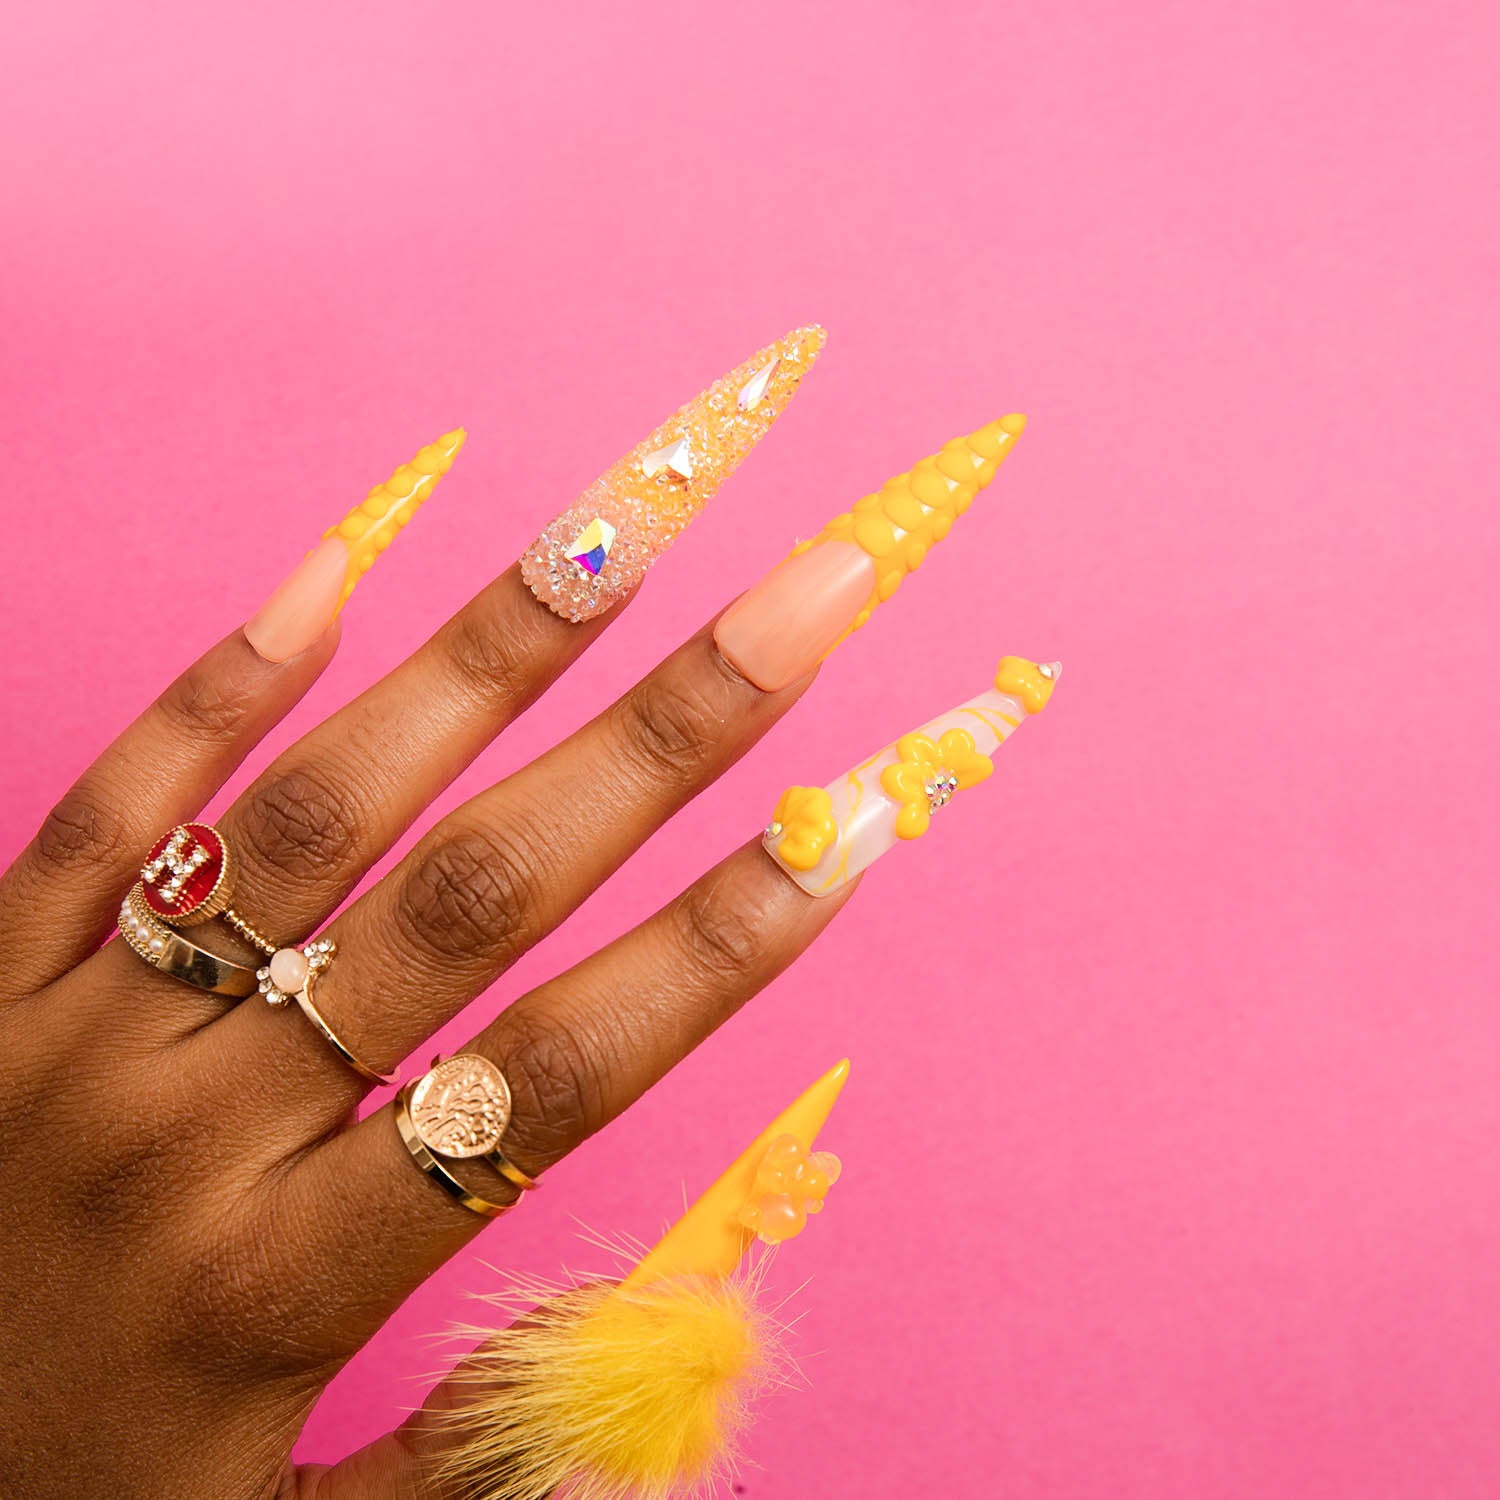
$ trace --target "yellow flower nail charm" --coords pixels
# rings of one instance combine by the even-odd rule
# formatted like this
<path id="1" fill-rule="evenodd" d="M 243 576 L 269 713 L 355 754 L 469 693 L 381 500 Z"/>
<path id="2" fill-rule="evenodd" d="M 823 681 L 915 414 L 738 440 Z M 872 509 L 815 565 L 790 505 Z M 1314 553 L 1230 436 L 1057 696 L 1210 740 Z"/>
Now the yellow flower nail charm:
<path id="1" fill-rule="evenodd" d="M 920 731 L 903 736 L 896 745 L 897 761 L 881 771 L 881 789 L 901 806 L 895 822 L 895 834 L 902 839 L 914 839 L 926 833 L 932 813 L 946 805 L 958 789 L 966 789 L 986 779 L 994 771 L 991 759 L 977 752 L 973 736 L 965 729 L 950 729 L 936 741 Z"/>
<path id="2" fill-rule="evenodd" d="M 1060 675 L 1061 665 L 1008 656 L 1000 664 L 994 687 L 883 748 L 825 789 L 794 787 L 784 793 L 763 841 L 766 848 L 802 889 L 812 896 L 830 896 L 848 885 L 890 848 L 926 834 L 933 813 L 947 804 L 957 792 L 979 784 L 993 773 L 992 754 L 1025 720 L 1045 706 Z"/>
<path id="3" fill-rule="evenodd" d="M 774 843 L 779 857 L 791 868 L 804 871 L 810 870 L 818 863 L 823 851 L 836 838 L 837 828 L 832 815 L 832 798 L 825 789 L 794 786 L 787 789 L 780 798 L 765 833 L 768 841 Z"/>

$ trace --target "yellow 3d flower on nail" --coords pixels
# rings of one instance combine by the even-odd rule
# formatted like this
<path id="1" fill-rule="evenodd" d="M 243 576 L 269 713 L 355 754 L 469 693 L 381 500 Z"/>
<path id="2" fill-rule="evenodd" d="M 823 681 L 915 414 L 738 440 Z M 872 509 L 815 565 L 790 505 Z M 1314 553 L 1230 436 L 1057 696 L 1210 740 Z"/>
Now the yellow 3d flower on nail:
<path id="1" fill-rule="evenodd" d="M 935 741 L 926 734 L 914 733 L 903 736 L 896 744 L 897 761 L 881 771 L 881 789 L 901 806 L 894 829 L 900 839 L 913 839 L 924 835 L 930 825 L 931 814 L 947 804 L 956 791 L 980 783 L 992 773 L 993 761 L 978 752 L 971 732 L 952 728 Z"/>
<path id="2" fill-rule="evenodd" d="M 777 804 L 771 821 L 766 830 L 766 838 L 777 842 L 777 855 L 791 868 L 809 872 L 817 865 L 824 851 L 837 836 L 837 827 L 832 815 L 832 798 L 826 789 L 794 786 L 783 793 Z"/>
<path id="3" fill-rule="evenodd" d="M 828 1151 L 811 1152 L 793 1135 L 785 1134 L 772 1141 L 756 1173 L 752 1196 L 737 1215 L 740 1224 L 756 1233 L 761 1242 L 773 1246 L 798 1235 L 806 1225 L 808 1215 L 821 1212 L 829 1190 L 842 1173 L 840 1158 Z"/>
<path id="4" fill-rule="evenodd" d="M 1056 682 L 1056 667 L 1052 664 L 1038 664 L 1026 658 L 1007 656 L 1000 661 L 995 680 L 996 689 L 1015 698 L 1023 707 L 1028 715 L 1041 711 L 1049 700 Z"/>

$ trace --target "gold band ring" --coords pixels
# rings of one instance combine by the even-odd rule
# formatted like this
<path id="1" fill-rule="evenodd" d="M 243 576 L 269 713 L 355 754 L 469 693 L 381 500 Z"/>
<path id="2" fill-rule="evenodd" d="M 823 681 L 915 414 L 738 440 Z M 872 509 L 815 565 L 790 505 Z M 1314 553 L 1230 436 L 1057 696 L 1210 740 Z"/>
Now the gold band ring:
<path id="1" fill-rule="evenodd" d="M 319 938 L 302 947 L 288 946 L 273 951 L 268 964 L 256 971 L 259 992 L 272 1007 L 281 1007 L 293 1000 L 342 1061 L 360 1076 L 374 1083 L 389 1085 L 399 1081 L 399 1074 L 381 1072 L 362 1061 L 342 1040 L 316 1007 L 313 992 L 320 976 L 332 962 L 337 952 L 336 944 L 329 938 Z"/>
<path id="2" fill-rule="evenodd" d="M 507 1181 L 522 1191 L 534 1190 L 540 1184 L 505 1157 L 500 1145 L 511 1116 L 511 1094 L 503 1073 L 487 1059 L 473 1054 L 461 1054 L 445 1061 L 437 1060 L 429 1074 L 400 1091 L 394 1102 L 397 1125 L 403 1141 L 416 1163 L 447 1193 L 470 1211 L 494 1218 L 514 1207 L 516 1202 L 500 1205 L 471 1192 L 439 1159 L 486 1159 Z"/>
<path id="3" fill-rule="evenodd" d="M 251 968 L 222 957 L 198 945 L 160 921 L 140 896 L 138 885 L 127 895 L 118 916 L 121 935 L 135 953 L 162 973 L 210 993 L 236 998 L 243 998 L 256 992 L 257 976 Z"/>

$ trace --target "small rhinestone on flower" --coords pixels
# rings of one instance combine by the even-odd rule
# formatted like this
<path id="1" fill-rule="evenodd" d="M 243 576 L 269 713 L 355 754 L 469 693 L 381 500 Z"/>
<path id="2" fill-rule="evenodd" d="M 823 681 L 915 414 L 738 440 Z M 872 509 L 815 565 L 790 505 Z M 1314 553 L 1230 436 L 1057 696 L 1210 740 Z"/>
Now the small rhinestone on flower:
<path id="1" fill-rule="evenodd" d="M 300 948 L 288 947 L 277 950 L 267 965 L 257 970 L 260 994 L 271 1006 L 282 1006 L 294 999 L 320 973 L 331 963 L 338 949 L 332 939 L 320 938 Z"/>
<path id="2" fill-rule="evenodd" d="M 928 801 L 929 811 L 934 812 L 947 804 L 959 787 L 957 775 L 945 768 L 939 768 L 931 780 L 924 783 L 923 789 Z"/>

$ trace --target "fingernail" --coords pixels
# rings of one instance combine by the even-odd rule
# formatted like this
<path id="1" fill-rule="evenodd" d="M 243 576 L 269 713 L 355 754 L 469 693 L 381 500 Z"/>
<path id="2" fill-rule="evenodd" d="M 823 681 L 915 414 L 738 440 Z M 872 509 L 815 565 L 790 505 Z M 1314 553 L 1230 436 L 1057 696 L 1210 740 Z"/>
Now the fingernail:
<path id="1" fill-rule="evenodd" d="M 891 596 L 988 483 L 1026 425 L 1024 416 L 1010 414 L 966 437 L 958 438 L 837 517 L 732 605 L 714 629 L 719 650 L 741 674 L 765 691 L 777 691 L 809 672 L 850 633 L 865 623 L 879 603 Z"/>
<path id="2" fill-rule="evenodd" d="M 423 448 L 408 464 L 404 464 L 347 514 L 278 586 L 243 631 L 257 653 L 270 662 L 286 661 L 312 645 L 327 630 L 360 579 L 433 491 L 467 438 L 463 429 L 457 429 Z"/>
<path id="3" fill-rule="evenodd" d="M 580 498 L 541 533 L 522 559 L 522 574 L 536 597 L 562 617 L 576 622 L 592 618 L 621 602 L 704 506 L 785 409 L 825 342 L 825 331 L 815 326 L 795 330 L 716 382 L 659 427 L 585 491 Z"/>
<path id="4" fill-rule="evenodd" d="M 624 1287 L 642 1286 L 668 1278 L 726 1276 L 734 1271 L 756 1237 L 742 1222 L 741 1211 L 754 1196 L 757 1175 L 772 1144 L 789 1135 L 809 1152 L 827 1120 L 849 1076 L 850 1064 L 846 1058 L 816 1081 L 768 1125 L 623 1280 Z"/>
<path id="5" fill-rule="evenodd" d="M 1061 662 L 1038 664 L 1022 657 L 1003 658 L 991 689 L 889 745 L 826 788 L 790 787 L 783 793 L 763 837 L 766 849 L 803 889 L 813 896 L 828 896 L 849 883 L 894 845 L 925 835 L 934 816 L 993 772 L 990 755 L 1031 715 L 1044 709 L 1061 674 Z"/>

